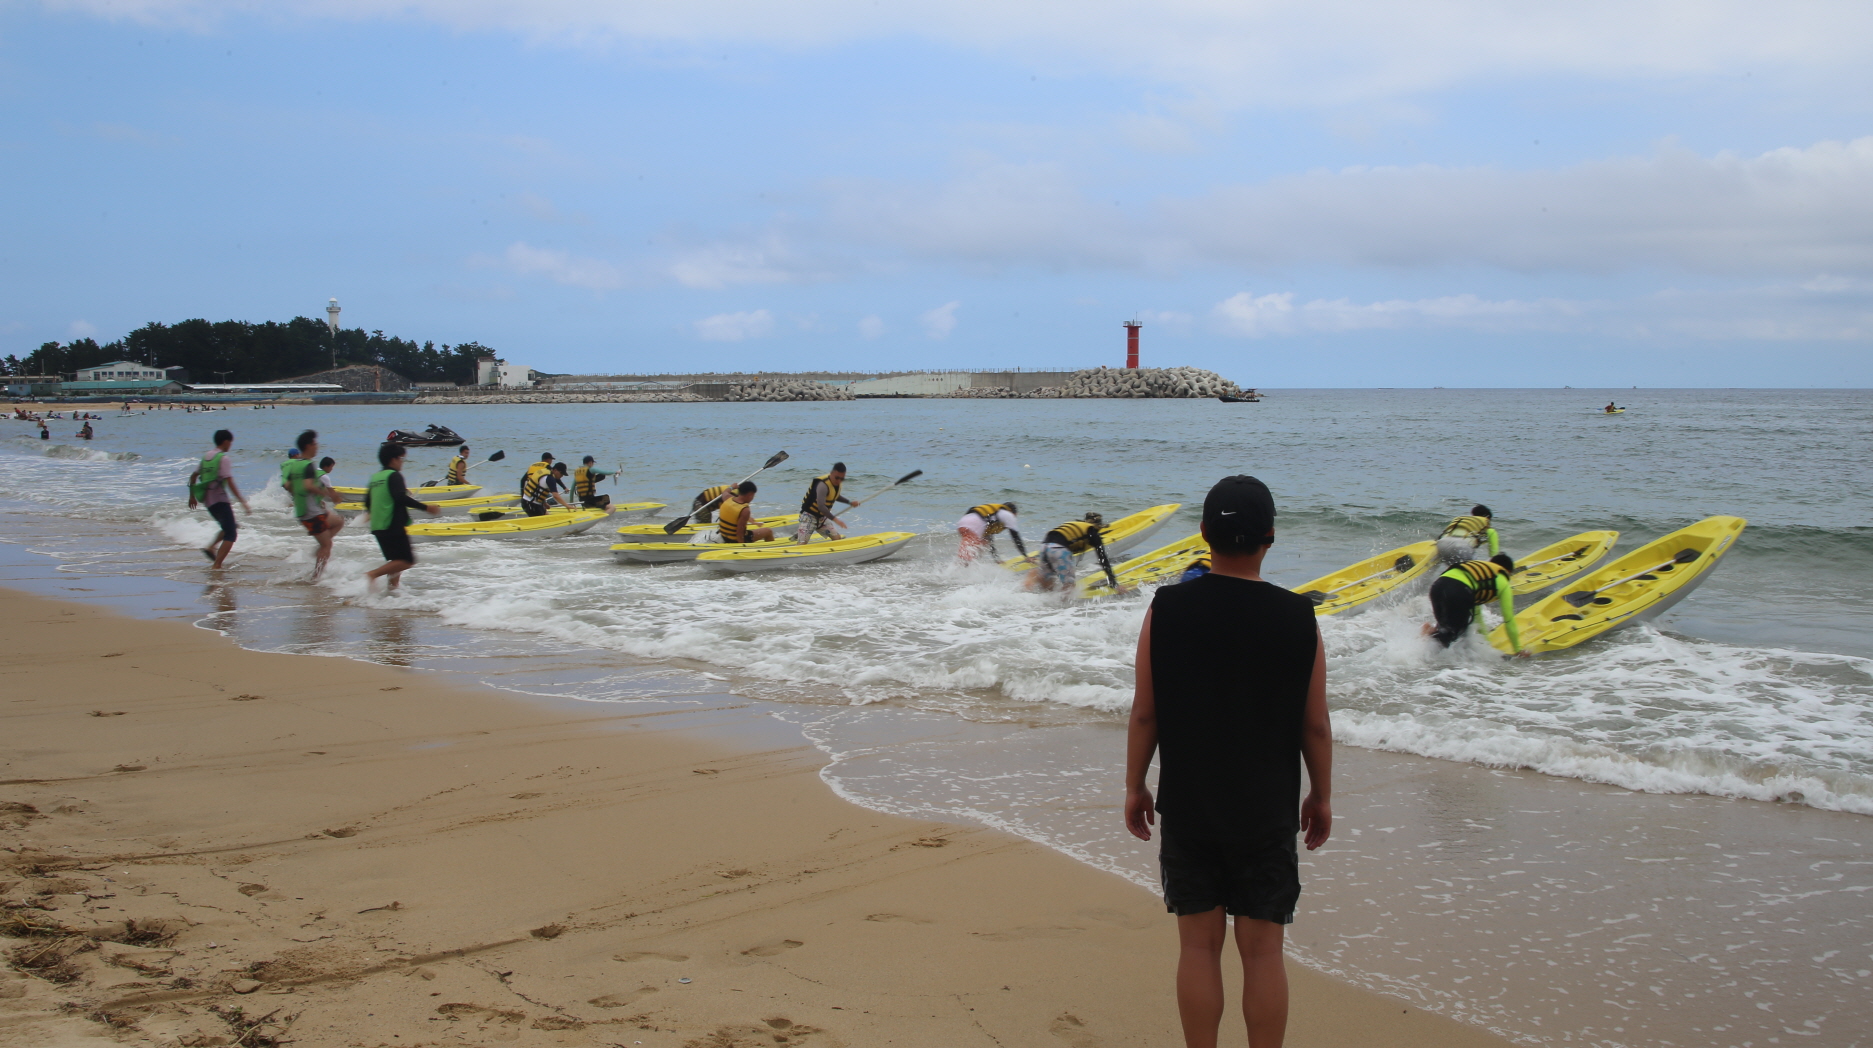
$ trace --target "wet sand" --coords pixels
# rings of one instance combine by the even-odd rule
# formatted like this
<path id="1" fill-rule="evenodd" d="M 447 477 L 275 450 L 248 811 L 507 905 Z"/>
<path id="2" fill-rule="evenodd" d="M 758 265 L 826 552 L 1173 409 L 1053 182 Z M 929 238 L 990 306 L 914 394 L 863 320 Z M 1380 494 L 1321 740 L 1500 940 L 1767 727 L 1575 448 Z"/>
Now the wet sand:
<path id="1" fill-rule="evenodd" d="M 1174 927 L 1150 892 L 1062 855 L 990 829 L 883 815 L 839 800 L 820 780 L 821 754 L 802 742 L 737 748 L 671 726 L 682 718 L 525 698 L 414 672 L 342 660 L 248 652 L 214 633 L 4 590 L 5 690 L 0 812 L 8 969 L 0 974 L 0 1042 L 24 1044 L 265 1044 L 280 1038 L 308 1045 L 528 1044 L 575 1045 L 1135 1045 L 1175 1043 Z M 1291 964 L 1294 999 L 1291 1045 L 1488 1045 L 1503 1040 Z"/>

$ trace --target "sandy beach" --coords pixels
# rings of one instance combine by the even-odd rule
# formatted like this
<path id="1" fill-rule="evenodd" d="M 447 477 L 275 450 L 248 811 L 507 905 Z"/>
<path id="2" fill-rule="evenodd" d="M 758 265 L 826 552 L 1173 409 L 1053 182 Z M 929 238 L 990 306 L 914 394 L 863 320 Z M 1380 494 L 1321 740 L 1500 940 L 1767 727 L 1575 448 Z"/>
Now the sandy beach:
<path id="1" fill-rule="evenodd" d="M 987 829 L 883 816 L 840 800 L 817 777 L 821 756 L 807 745 L 738 751 L 661 726 L 658 717 L 438 683 L 431 675 L 341 660 L 247 652 L 214 633 L 171 622 L 150 622 L 6 590 L 5 768 L 0 769 L 8 968 L 0 980 L 0 1039 L 10 1044 L 605 1045 L 1134 1045 L 1175 1043 L 1174 928 L 1151 893 L 1046 849 Z M 1295 994 L 1292 1045 L 1484 1045 L 1502 1040 L 1290 964 Z"/>

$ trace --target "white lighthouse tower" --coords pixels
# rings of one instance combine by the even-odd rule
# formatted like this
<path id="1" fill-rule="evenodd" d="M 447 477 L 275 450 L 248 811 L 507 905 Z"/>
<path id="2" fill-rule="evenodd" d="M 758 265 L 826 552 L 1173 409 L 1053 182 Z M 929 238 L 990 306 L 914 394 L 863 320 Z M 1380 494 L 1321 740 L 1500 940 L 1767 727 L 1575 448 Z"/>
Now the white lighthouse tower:
<path id="1" fill-rule="evenodd" d="M 332 334 L 336 335 L 339 329 L 339 319 L 342 311 L 337 299 L 333 297 L 328 300 L 328 305 L 325 310 L 328 317 L 328 326 Z"/>

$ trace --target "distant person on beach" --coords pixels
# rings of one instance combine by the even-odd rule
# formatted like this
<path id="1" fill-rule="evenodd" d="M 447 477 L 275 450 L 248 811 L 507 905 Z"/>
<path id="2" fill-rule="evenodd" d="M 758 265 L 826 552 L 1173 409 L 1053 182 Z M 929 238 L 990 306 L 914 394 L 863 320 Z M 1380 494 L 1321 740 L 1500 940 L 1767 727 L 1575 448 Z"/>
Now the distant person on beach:
<path id="1" fill-rule="evenodd" d="M 733 485 L 724 484 L 706 488 L 692 500 L 692 517 L 696 522 L 706 524 L 713 522 L 716 509 L 715 502 L 726 497 L 733 490 Z"/>
<path id="2" fill-rule="evenodd" d="M 1470 559 L 1475 551 L 1486 544 L 1492 557 L 1500 553 L 1499 535 L 1493 525 L 1493 513 L 1487 505 L 1476 504 L 1468 515 L 1452 518 L 1437 537 L 1436 546 L 1440 559 L 1447 564 L 1454 565 Z"/>
<path id="3" fill-rule="evenodd" d="M 424 503 L 410 496 L 401 471 L 407 452 L 401 444 L 386 442 L 380 446 L 378 457 L 382 468 L 369 479 L 364 499 L 373 535 L 387 563 L 366 573 L 367 585 L 373 586 L 377 578 L 388 576 L 387 589 L 394 591 L 399 587 L 401 573 L 415 565 L 416 559 L 406 530 L 410 522 L 409 509 L 422 509 L 432 516 L 440 513 L 439 507 Z"/>
<path id="4" fill-rule="evenodd" d="M 844 535 L 833 526 L 844 527 L 844 522 L 835 515 L 836 504 L 842 502 L 856 508 L 859 502 L 848 499 L 840 493 L 847 472 L 844 462 L 836 462 L 828 473 L 813 478 L 802 501 L 798 525 L 794 537 L 795 544 L 807 544 L 816 533 L 832 540 L 840 539 Z"/>
<path id="5" fill-rule="evenodd" d="M 450 459 L 444 481 L 445 485 L 464 485 L 468 483 L 467 475 L 470 447 L 464 444 L 457 448 L 456 455 Z"/>
<path id="6" fill-rule="evenodd" d="M 322 576 L 332 551 L 332 542 L 346 521 L 334 508 L 340 500 L 326 480 L 326 470 L 313 462 L 319 448 L 317 431 L 306 430 L 297 437 L 295 449 L 298 456 L 290 457 L 281 465 L 281 485 L 291 498 L 295 518 L 315 541 L 315 566 L 310 581 L 317 582 Z"/>
<path id="7" fill-rule="evenodd" d="M 735 544 L 759 541 L 773 541 L 775 537 L 772 527 L 752 527 L 754 518 L 751 503 L 759 488 L 751 480 L 741 482 L 732 494 L 720 503 L 717 513 L 717 529 L 700 533 L 694 542 L 709 544 Z"/>
<path id="8" fill-rule="evenodd" d="M 956 524 L 960 542 L 958 561 L 970 564 L 980 552 L 986 549 L 994 556 L 993 536 L 1007 531 L 1020 556 L 1027 556 L 1027 551 L 1018 530 L 1017 504 L 1012 502 L 977 505 L 968 510 Z"/>
<path id="9" fill-rule="evenodd" d="M 610 496 L 596 493 L 597 484 L 616 471 L 605 471 L 594 466 L 595 458 L 587 454 L 582 461 L 582 465 L 573 472 L 573 494 L 582 508 L 608 509 L 611 502 Z"/>
<path id="10" fill-rule="evenodd" d="M 1114 590 L 1120 589 L 1103 540 L 1103 516 L 1096 512 L 1087 512 L 1080 521 L 1069 521 L 1048 531 L 1044 536 L 1025 586 L 1046 591 L 1060 590 L 1071 594 L 1076 584 L 1077 556 L 1089 550 L 1095 551 L 1099 563 Z"/>
<path id="11" fill-rule="evenodd" d="M 1429 596 L 1435 623 L 1425 623 L 1421 631 L 1447 649 L 1468 630 L 1473 620 L 1480 626 L 1482 607 L 1493 601 L 1499 601 L 1507 633 L 1515 654 L 1525 656 L 1515 619 L 1513 590 L 1508 578 L 1516 571 L 1513 559 L 1505 554 L 1498 554 L 1487 560 L 1471 560 L 1460 563 L 1443 572 L 1431 585 Z"/>
<path id="12" fill-rule="evenodd" d="M 1275 508 L 1267 487 L 1251 476 L 1231 476 L 1215 484 L 1204 501 L 1202 531 L 1212 550 L 1212 570 L 1200 578 L 1159 589 L 1142 627 L 1136 654 L 1135 692 L 1128 732 L 1125 821 L 1133 835 L 1149 841 L 1159 811 L 1160 872 L 1168 911 L 1176 913 L 1180 945 L 1176 992 L 1186 1048 L 1215 1048 L 1225 1005 L 1221 960 L 1231 915 L 1244 975 L 1243 1004 L 1250 1046 L 1280 1046 L 1286 1032 L 1288 989 L 1283 958 L 1284 926 L 1292 922 L 1301 889 L 1295 838 L 1301 832 L 1310 851 L 1325 843 L 1330 834 L 1332 741 L 1326 698 L 1326 659 L 1311 601 L 1263 580 L 1258 572 L 1273 538 Z M 1154 754 L 1160 755 L 1160 781 L 1155 799 L 1146 779 Z M 1299 794 L 1303 762 L 1311 788 L 1304 801 Z"/>
<path id="13" fill-rule="evenodd" d="M 233 433 L 225 429 L 214 432 L 213 438 L 215 451 L 203 458 L 189 478 L 189 507 L 194 508 L 199 504 L 206 508 L 220 528 L 218 537 L 201 550 L 210 561 L 212 568 L 221 569 L 237 537 L 238 527 L 229 498 L 230 493 L 241 503 L 243 514 L 251 514 L 251 509 L 234 480 L 228 456 L 233 440 Z"/>

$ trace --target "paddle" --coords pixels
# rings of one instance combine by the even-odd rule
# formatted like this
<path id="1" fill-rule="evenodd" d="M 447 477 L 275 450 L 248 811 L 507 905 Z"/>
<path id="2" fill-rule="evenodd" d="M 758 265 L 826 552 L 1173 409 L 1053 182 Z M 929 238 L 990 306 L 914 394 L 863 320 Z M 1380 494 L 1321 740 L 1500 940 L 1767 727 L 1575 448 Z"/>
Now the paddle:
<path id="1" fill-rule="evenodd" d="M 905 475 L 873 495 L 858 501 L 862 503 L 867 503 L 888 492 L 897 486 L 922 475 L 923 471 L 919 469 Z M 846 513 L 854 512 L 860 506 L 852 506 Z"/>
<path id="2" fill-rule="evenodd" d="M 1594 602 L 1600 593 L 1628 582 L 1645 578 L 1653 572 L 1669 570 L 1678 564 L 1690 563 L 1699 557 L 1700 551 L 1693 549 L 1684 549 L 1668 561 L 1651 568 L 1590 591 L 1578 591 L 1564 595 L 1563 599 L 1572 606 L 1579 608 Z"/>
<path id="3" fill-rule="evenodd" d="M 469 465 L 466 469 L 471 470 L 479 465 L 488 463 L 501 461 L 506 458 L 505 450 L 499 450 L 482 462 Z"/>
<path id="4" fill-rule="evenodd" d="M 664 525 L 663 529 L 666 534 L 672 534 L 686 526 L 695 515 L 716 505 L 742 483 L 752 479 L 756 475 L 789 459 L 789 454 L 783 449 L 766 461 L 764 465 L 743 479 L 743 481 L 731 486 L 729 490 L 711 500 L 703 506 L 698 507 L 682 517 L 676 518 Z"/>
<path id="5" fill-rule="evenodd" d="M 1313 590 L 1300 594 L 1310 599 L 1315 605 L 1323 604 L 1334 594 L 1380 577 L 1396 572 L 1408 571 L 1417 564 L 1415 560 L 1410 554 L 1401 554 L 1390 567 L 1362 578 L 1327 591 Z"/>
<path id="6" fill-rule="evenodd" d="M 1518 566 L 1515 573 L 1523 573 L 1539 566 L 1560 561 L 1576 560 L 1587 552 L 1588 547 L 1584 546 L 1569 553 L 1559 556 L 1546 559 L 1542 561 L 1525 563 Z"/>

